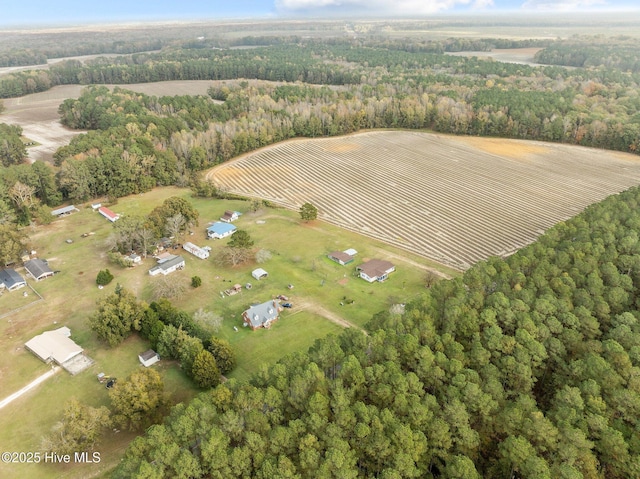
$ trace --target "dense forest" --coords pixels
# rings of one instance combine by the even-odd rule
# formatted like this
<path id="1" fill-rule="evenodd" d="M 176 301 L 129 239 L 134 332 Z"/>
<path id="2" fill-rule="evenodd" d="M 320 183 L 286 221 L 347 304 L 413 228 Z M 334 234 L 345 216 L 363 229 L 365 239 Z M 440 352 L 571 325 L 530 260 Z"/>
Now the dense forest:
<path id="1" fill-rule="evenodd" d="M 306 353 L 295 354 L 254 375 L 249 384 L 230 381 L 173 410 L 170 417 L 133 442 L 114 477 L 183 477 L 258 478 L 293 477 L 466 478 L 627 478 L 640 476 L 640 436 L 637 429 L 640 412 L 640 326 L 638 310 L 640 279 L 640 189 L 634 188 L 588 208 L 581 215 L 555 226 L 533 244 L 507 259 L 492 258 L 471 268 L 460 278 L 435 284 L 429 292 L 407 305 L 403 315 L 381 312 L 368 324 L 368 336 L 354 329 L 319 341 Z"/>
<path id="2" fill-rule="evenodd" d="M 71 128 L 90 129 L 56 152 L 54 169 L 21 164 L 25 152 L 18 126 L 0 126 L 0 160 L 5 167 L 0 172 L 0 221 L 17 220 L 24 224 L 41 215 L 37 210 L 41 205 L 55 206 L 65 200 L 81 201 L 100 196 L 118 197 L 145 191 L 159 185 L 190 185 L 196 178 L 197 172 L 248 151 L 293 137 L 314 137 L 347 134 L 364 129 L 387 128 L 429 129 L 446 133 L 554 141 L 637 153 L 640 136 L 640 75 L 606 67 L 568 69 L 556 66 L 537 67 L 428 52 L 427 42 L 406 40 L 312 39 L 289 41 L 275 36 L 274 45 L 248 49 L 168 48 L 158 53 L 141 53 L 113 58 L 102 57 L 85 63 L 67 60 L 48 69 L 0 76 L 0 90 L 5 95 L 44 90 L 61 83 L 122 83 L 176 79 L 219 79 L 206 96 L 153 97 L 124 90 L 90 85 L 79 99 L 64 101 L 60 107 L 62 122 Z M 445 42 L 450 49 L 482 47 L 482 41 Z M 10 196 L 17 183 L 31 191 L 27 208 L 23 196 Z M 608 45 L 629 46 L 632 39 L 610 39 Z M 261 43 L 266 37 L 243 37 L 245 42 Z"/>

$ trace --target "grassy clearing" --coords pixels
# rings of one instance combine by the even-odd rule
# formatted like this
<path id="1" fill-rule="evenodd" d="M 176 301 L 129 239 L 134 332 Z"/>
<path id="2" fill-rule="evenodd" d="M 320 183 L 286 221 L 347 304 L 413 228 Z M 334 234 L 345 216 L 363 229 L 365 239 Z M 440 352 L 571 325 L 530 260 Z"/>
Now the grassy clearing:
<path id="1" fill-rule="evenodd" d="M 409 263 L 427 264 L 423 259 L 389 247 L 373 240 L 320 222 L 301 224 L 295 211 L 264 209 L 255 213 L 247 212 L 247 202 L 190 198 L 190 192 L 184 189 L 165 188 L 121 200 L 110 208 L 119 213 L 145 215 L 171 195 L 187 197 L 200 212 L 200 224 L 188 240 L 201 246 L 212 246 L 211 258 L 203 261 L 180 249 L 187 262 L 186 270 L 170 277 L 185 283 L 185 295 L 173 302 L 176 306 L 192 313 L 201 307 L 222 316 L 224 321 L 218 335 L 230 341 L 238 356 L 238 367 L 228 375 L 243 381 L 264 365 L 273 364 L 285 354 L 306 349 L 317 339 L 342 329 L 313 310 L 315 304 L 358 326 L 364 325 L 374 313 L 394 303 L 407 301 L 423 290 L 424 271 Z M 41 439 L 60 418 L 66 401 L 74 396 L 86 404 L 96 406 L 108 404 L 108 393 L 95 377 L 100 372 L 123 379 L 139 366 L 136 355 L 148 348 L 148 343 L 134 335 L 117 348 L 111 349 L 100 343 L 88 327 L 87 318 L 95 309 L 96 300 L 113 291 L 118 283 L 135 292 L 141 299 L 152 301 L 152 279 L 147 273 L 156 261 L 147 257 L 141 266 L 124 270 L 107 262 L 104 244 L 113 226 L 89 207 L 80 206 L 80 211 L 46 226 L 35 228 L 30 232 L 31 246 L 60 273 L 34 285 L 45 299 L 0 321 L 0 348 L 8 353 L 0 356 L 0 376 L 4 398 L 50 368 L 23 349 L 24 343 L 36 334 L 64 325 L 71 329 L 73 338 L 97 364 L 74 377 L 62 371 L 0 411 L 0 443 L 7 449 L 19 451 L 37 450 Z M 205 227 L 220 217 L 227 208 L 245 212 L 236 223 L 237 227 L 247 230 L 255 241 L 255 249 L 268 249 L 273 257 L 259 266 L 269 271 L 269 277 L 261 281 L 253 280 L 250 272 L 259 265 L 254 262 L 234 268 L 217 267 L 212 259 L 228 240 L 206 240 Z M 117 463 L 133 435 L 121 432 L 107 434 L 98 450 L 102 453 L 102 463 L 67 466 L 44 464 L 24 466 L 0 465 L 0 477 L 94 477 L 102 475 Z M 270 330 L 253 331 L 242 327 L 241 314 L 250 304 L 266 301 L 279 294 L 287 294 L 294 305 L 293 310 L 286 310 Z M 173 362 L 163 361 L 156 366 L 164 377 L 166 389 L 173 403 L 190 400 L 198 391 Z M 391 259 L 398 268 L 386 283 L 371 285 L 353 276 L 353 267 L 366 258 Z M 344 268 L 326 258 L 328 252 L 347 248 L 358 249 L 358 261 Z M 108 267 L 115 276 L 115 280 L 101 291 L 94 282 L 98 271 Z M 252 283 L 253 287 L 234 296 L 221 298 L 220 292 L 237 283 Z M 202 287 L 195 289 L 190 286 L 190 278 L 195 275 L 202 277 Z M 295 305 L 300 301 L 308 305 L 305 311 Z M 353 304 L 341 306 L 345 298 L 353 300 Z M 94 233 L 82 239 L 82 233 Z"/>

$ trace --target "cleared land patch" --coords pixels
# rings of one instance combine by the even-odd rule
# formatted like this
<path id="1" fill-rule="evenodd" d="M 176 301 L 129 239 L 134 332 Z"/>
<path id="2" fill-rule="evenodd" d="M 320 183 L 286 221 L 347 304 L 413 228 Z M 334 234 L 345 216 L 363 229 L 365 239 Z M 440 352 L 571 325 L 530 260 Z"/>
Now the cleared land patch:
<path id="1" fill-rule="evenodd" d="M 492 255 L 505 256 L 532 242 L 549 227 L 578 213 L 588 205 L 640 183 L 640 158 L 634 155 L 566 145 L 514 140 L 468 138 L 409 131 L 375 131 L 339 138 L 290 141 L 263 149 L 211 170 L 208 174 L 219 186 L 240 194 L 264 198 L 295 210 L 308 200 L 319 208 L 321 218 L 335 224 L 379 239 L 461 270 Z"/>

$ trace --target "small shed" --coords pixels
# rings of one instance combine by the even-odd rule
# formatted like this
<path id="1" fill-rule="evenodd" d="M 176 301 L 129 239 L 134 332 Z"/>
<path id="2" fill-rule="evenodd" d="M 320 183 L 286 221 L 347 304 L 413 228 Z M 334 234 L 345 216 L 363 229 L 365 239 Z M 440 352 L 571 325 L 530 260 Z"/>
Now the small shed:
<path id="1" fill-rule="evenodd" d="M 160 360 L 160 357 L 158 353 L 151 349 L 139 354 L 138 357 L 140 362 L 143 366 L 148 367 L 154 364 Z"/>
<path id="2" fill-rule="evenodd" d="M 354 261 L 354 257 L 346 252 L 340 251 L 334 251 L 328 254 L 328 258 L 335 262 L 343 266 L 350 263 Z"/>
<path id="3" fill-rule="evenodd" d="M 260 280 L 264 278 L 268 277 L 268 273 L 263 269 L 262 268 L 258 268 L 254 270 L 253 270 L 251 274 L 256 280 Z"/>
<path id="4" fill-rule="evenodd" d="M 224 222 L 229 223 L 234 221 L 239 218 L 240 213 L 236 211 L 233 211 L 227 210 L 221 218 L 220 216 L 220 220 Z"/>

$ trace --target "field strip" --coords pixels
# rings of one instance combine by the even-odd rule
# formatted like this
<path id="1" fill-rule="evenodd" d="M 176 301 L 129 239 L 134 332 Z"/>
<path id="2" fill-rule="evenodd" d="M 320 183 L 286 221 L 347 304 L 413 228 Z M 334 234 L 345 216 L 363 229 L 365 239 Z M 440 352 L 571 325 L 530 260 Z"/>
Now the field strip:
<path id="1" fill-rule="evenodd" d="M 7 405 L 24 394 L 37 386 L 54 375 L 62 369 L 55 365 L 51 370 L 43 374 L 24 387 L 19 390 L 1 401 L 0 402 L 0 409 Z"/>
<path id="2" fill-rule="evenodd" d="M 307 299 L 300 299 L 296 298 L 295 306 L 297 311 L 304 310 L 320 316 L 344 328 L 354 328 L 360 330 L 366 335 L 368 334 L 364 329 L 356 325 L 334 313 L 326 309 L 320 305 Z"/>
<path id="3" fill-rule="evenodd" d="M 317 207 L 321 219 L 341 227 L 373 238 L 460 270 L 491 256 L 507 256 L 533 241 L 548 228 L 577 214 L 589 205 L 640 183 L 640 158 L 636 155 L 558 144 L 517 140 L 469 138 L 412 131 L 371 131 L 342 137 L 290 140 L 249 153 L 214 168 L 206 174 L 217 186 L 233 193 L 270 200 L 281 206 L 296 210 L 307 200 Z"/>

